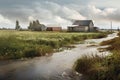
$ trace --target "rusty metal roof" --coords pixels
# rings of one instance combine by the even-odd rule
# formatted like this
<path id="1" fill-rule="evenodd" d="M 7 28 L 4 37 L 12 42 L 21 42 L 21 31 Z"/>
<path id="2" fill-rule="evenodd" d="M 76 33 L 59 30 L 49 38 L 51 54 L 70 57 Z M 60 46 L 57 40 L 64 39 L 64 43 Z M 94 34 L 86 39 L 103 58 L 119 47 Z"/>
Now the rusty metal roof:
<path id="1" fill-rule="evenodd" d="M 73 25 L 86 26 L 87 26 L 93 21 L 91 20 L 77 20 L 75 21 L 74 21 Z"/>

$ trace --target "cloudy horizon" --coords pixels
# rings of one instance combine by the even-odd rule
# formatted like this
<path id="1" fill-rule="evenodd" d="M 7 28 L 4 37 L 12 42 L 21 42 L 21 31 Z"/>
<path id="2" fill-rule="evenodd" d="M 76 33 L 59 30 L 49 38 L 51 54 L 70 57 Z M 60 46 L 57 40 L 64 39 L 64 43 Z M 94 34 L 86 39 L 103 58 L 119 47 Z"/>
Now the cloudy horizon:
<path id="1" fill-rule="evenodd" d="M 112 20 L 113 24 L 113 28 L 118 28 L 120 25 L 120 13 L 119 0 L 113 0 L 109 1 L 103 0 L 66 0 L 29 0 L 0 0 L 0 27 L 10 28 L 14 28 L 15 26 L 15 21 L 18 20 L 19 20 L 20 24 L 22 28 L 26 28 L 28 25 L 30 21 L 38 19 L 40 22 L 46 25 L 51 24 L 56 24 L 60 25 L 64 28 L 67 28 L 67 25 L 71 25 L 73 23 L 70 21 L 75 20 L 84 20 L 88 19 L 89 20 L 93 20 L 96 27 L 97 26 L 100 28 L 110 28 L 110 23 Z"/>

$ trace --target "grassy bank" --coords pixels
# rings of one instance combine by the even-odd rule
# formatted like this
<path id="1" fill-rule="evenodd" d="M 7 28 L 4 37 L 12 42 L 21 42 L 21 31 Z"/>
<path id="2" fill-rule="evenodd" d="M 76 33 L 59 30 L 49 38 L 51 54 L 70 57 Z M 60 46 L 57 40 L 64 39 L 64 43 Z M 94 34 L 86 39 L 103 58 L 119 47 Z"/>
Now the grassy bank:
<path id="1" fill-rule="evenodd" d="M 102 42 L 101 45 L 111 45 L 105 49 L 108 50 L 112 52 L 113 54 L 110 55 L 105 57 L 93 56 L 94 57 L 85 56 L 77 60 L 74 66 L 74 69 L 80 73 L 82 73 L 87 79 L 85 80 L 120 80 L 120 32 L 119 35 L 118 33 L 119 37 L 115 38 L 114 39 Z"/>
<path id="2" fill-rule="evenodd" d="M 41 56 L 48 55 L 54 52 L 59 51 L 60 48 L 66 46 L 68 46 L 77 42 L 82 41 L 86 39 L 97 38 L 105 37 L 106 35 L 106 33 L 75 33 L 59 32 L 39 32 L 23 31 L 13 31 L 7 30 L 9 31 L 1 30 L 0 33 L 0 57 L 1 61 L 3 59 L 17 59 L 29 57 Z"/>
<path id="3" fill-rule="evenodd" d="M 118 34 L 119 37 L 117 37 L 113 39 L 106 41 L 104 41 L 100 44 L 101 46 L 108 45 L 110 46 L 105 49 L 108 50 L 112 52 L 113 53 L 120 53 L 120 31 Z"/>

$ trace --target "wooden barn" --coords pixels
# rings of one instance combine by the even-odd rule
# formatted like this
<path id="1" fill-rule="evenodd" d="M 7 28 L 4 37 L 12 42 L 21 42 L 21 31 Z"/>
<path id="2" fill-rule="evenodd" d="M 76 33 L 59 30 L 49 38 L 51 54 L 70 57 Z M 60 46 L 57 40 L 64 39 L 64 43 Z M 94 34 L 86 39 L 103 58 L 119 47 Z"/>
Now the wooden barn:
<path id="1" fill-rule="evenodd" d="M 62 28 L 60 27 L 47 27 L 47 31 L 62 31 Z"/>

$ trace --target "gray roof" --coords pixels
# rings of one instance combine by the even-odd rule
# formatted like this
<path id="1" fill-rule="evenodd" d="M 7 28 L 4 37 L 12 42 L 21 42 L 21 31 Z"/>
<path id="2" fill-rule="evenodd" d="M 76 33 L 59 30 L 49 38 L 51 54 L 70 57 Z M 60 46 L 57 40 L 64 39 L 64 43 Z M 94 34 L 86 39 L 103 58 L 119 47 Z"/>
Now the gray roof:
<path id="1" fill-rule="evenodd" d="M 73 25 L 86 26 L 87 26 L 91 23 L 89 22 L 92 22 L 92 20 L 77 20 L 75 21 L 74 21 Z"/>

